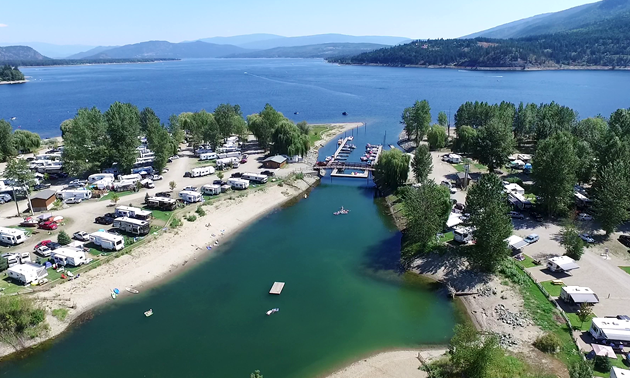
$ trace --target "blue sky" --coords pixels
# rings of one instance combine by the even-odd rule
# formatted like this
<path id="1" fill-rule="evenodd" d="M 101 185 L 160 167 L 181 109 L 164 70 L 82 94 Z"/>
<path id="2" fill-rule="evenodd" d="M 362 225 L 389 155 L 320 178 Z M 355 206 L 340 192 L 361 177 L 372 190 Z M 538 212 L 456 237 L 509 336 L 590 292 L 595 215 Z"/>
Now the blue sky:
<path id="1" fill-rule="evenodd" d="M 419 38 L 457 37 L 519 19 L 542 13 L 557 11 L 594 1 L 592 0 L 374 0 L 152 0 L 110 0 L 104 1 L 82 0 L 21 0 L 17 2 L 20 12 L 0 12 L 0 42 L 45 42 L 59 44 L 116 45 L 152 40 L 165 40 L 177 42 L 215 36 L 226 36 L 255 33 L 269 33 L 292 36 L 327 33 L 339 33 L 355 35 L 386 35 Z"/>

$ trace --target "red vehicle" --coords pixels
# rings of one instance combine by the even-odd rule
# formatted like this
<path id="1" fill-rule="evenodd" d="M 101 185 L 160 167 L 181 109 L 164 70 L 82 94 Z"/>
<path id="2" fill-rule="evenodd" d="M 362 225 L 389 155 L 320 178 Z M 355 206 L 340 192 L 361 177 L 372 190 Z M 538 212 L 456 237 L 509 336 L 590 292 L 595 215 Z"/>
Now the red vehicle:
<path id="1" fill-rule="evenodd" d="M 34 250 L 38 250 L 37 249 L 42 246 L 48 246 L 51 242 L 52 244 L 52 240 L 43 240 L 34 247 Z"/>
<path id="2" fill-rule="evenodd" d="M 56 230 L 58 227 L 57 223 L 51 221 L 47 221 L 40 224 L 39 223 L 39 228 L 46 230 Z"/>

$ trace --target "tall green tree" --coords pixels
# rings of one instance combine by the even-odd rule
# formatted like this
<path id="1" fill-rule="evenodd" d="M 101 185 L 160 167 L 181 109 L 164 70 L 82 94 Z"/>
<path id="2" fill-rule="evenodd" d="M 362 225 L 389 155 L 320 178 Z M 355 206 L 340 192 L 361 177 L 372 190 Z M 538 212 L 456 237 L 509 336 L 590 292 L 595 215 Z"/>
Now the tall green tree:
<path id="1" fill-rule="evenodd" d="M 450 362 L 451 362 L 455 371 L 459 372 L 459 376 L 470 378 L 493 378 L 493 369 L 503 354 L 499 344 L 497 336 L 492 334 L 486 335 L 481 335 L 477 330 L 470 326 L 456 325 L 455 329 L 455 333 L 449 345 Z"/>
<path id="2" fill-rule="evenodd" d="M 564 247 L 567 256 L 575 260 L 579 260 L 583 254 L 584 250 L 584 242 L 580 237 L 580 233 L 573 224 L 568 224 L 561 230 L 561 243 Z"/>
<path id="3" fill-rule="evenodd" d="M 17 151 L 14 146 L 12 128 L 11 124 L 3 119 L 0 119 L 0 161 L 6 161 L 10 157 L 17 155 Z"/>
<path id="4" fill-rule="evenodd" d="M 311 130 L 311 128 L 306 121 L 300 121 L 302 122 L 298 122 L 296 125 L 302 134 L 307 135 L 309 135 Z"/>
<path id="5" fill-rule="evenodd" d="M 272 136 L 276 127 L 283 121 L 286 120 L 282 113 L 278 112 L 270 105 L 266 104 L 264 109 L 260 113 L 248 116 L 247 121 L 248 127 L 251 132 L 258 141 L 259 145 L 265 149 L 267 149 L 272 141 Z"/>
<path id="6" fill-rule="evenodd" d="M 417 182 L 421 183 L 426 181 L 429 174 L 433 171 L 432 157 L 430 153 L 429 149 L 427 145 L 421 144 L 415 151 L 414 156 L 411 162 L 411 166 L 417 181 Z"/>
<path id="7" fill-rule="evenodd" d="M 221 104 L 215 109 L 213 114 L 218 126 L 221 138 L 225 139 L 234 134 L 240 135 L 246 123 L 243 117 L 241 109 L 239 105 Z"/>
<path id="8" fill-rule="evenodd" d="M 424 182 L 419 188 L 410 190 L 406 193 L 403 201 L 405 217 L 407 221 L 407 226 L 404 232 L 411 242 L 418 246 L 414 251 L 423 253 L 428 252 L 437 243 L 436 234 L 444 230 L 451 209 L 450 194 L 446 187 L 436 184 L 434 181 L 430 180 Z"/>
<path id="9" fill-rule="evenodd" d="M 38 150 L 41 146 L 41 139 L 39 135 L 35 133 L 25 130 L 16 130 L 13 134 L 13 143 L 16 150 L 22 152 L 34 152 Z"/>
<path id="10" fill-rule="evenodd" d="M 405 108 L 402 115 L 402 123 L 409 139 L 414 140 L 417 146 L 419 145 L 429 129 L 431 122 L 431 109 L 427 100 L 417 101 L 412 107 Z"/>
<path id="11" fill-rule="evenodd" d="M 443 111 L 440 111 L 438 115 L 438 124 L 443 127 L 446 128 L 448 127 L 448 118 L 447 114 Z"/>
<path id="12" fill-rule="evenodd" d="M 33 172 L 29 168 L 27 160 L 14 158 L 8 161 L 6 168 L 4 172 L 4 177 L 9 180 L 14 188 L 17 187 L 22 188 L 27 198 L 31 214 L 33 214 L 33 212 L 29 194 L 31 187 L 35 185 L 35 177 Z M 16 200 L 16 205 L 18 216 L 20 216 L 19 206 Z M 16 199 L 15 188 L 14 190 L 14 199 Z"/>
<path id="13" fill-rule="evenodd" d="M 626 160 L 617 160 L 599 168 L 593 186 L 593 208 L 595 215 L 595 219 L 600 223 L 602 228 L 608 235 L 614 232 L 617 227 L 628 219 L 628 210 L 630 207 L 630 166 Z"/>
<path id="14" fill-rule="evenodd" d="M 474 234 L 476 241 L 474 249 L 468 258 L 472 266 L 483 271 L 494 272 L 508 256 L 508 248 L 505 241 L 512 233 L 512 223 L 508 213 L 507 200 L 506 195 L 503 191 L 502 181 L 497 175 L 490 173 L 482 176 L 476 185 L 472 186 L 466 199 L 467 210 L 471 215 L 470 220 L 475 229 Z"/>
<path id="15" fill-rule="evenodd" d="M 569 205 L 573 202 L 573 188 L 577 181 L 575 173 L 578 162 L 573 146 L 572 136 L 565 132 L 555 134 L 548 139 L 543 140 L 539 142 L 533 160 L 533 166 L 534 190 L 540 199 L 536 202 L 548 215 L 556 215 L 564 213 L 568 210 Z"/>
<path id="16" fill-rule="evenodd" d="M 252 373 L 251 372 L 250 378 L 263 378 L 263 376 L 260 371 L 261 370 L 257 370 Z"/>
<path id="17" fill-rule="evenodd" d="M 514 134 L 517 139 L 521 140 L 530 139 L 534 133 L 535 129 L 535 123 L 537 115 L 537 105 L 529 103 L 525 105 L 521 102 L 516 110 L 514 120 Z"/>
<path id="18" fill-rule="evenodd" d="M 408 177 L 410 159 L 409 155 L 405 154 L 401 151 L 397 149 L 382 152 L 376 165 L 375 168 L 374 174 L 376 182 L 381 186 L 390 190 L 394 190 L 405 183 Z"/>
<path id="19" fill-rule="evenodd" d="M 493 119 L 487 125 L 482 127 L 477 130 L 477 139 L 475 144 L 473 156 L 481 163 L 487 166 L 491 173 L 496 169 L 505 165 L 509 160 L 509 156 L 514 150 L 515 143 L 512 130 L 510 123 L 503 122 L 499 119 Z"/>
<path id="20" fill-rule="evenodd" d="M 434 125 L 429 128 L 427 135 L 427 140 L 430 148 L 435 150 L 440 149 L 445 147 L 448 139 L 447 133 L 445 128 L 439 125 Z"/>
<path id="21" fill-rule="evenodd" d="M 150 126 L 160 125 L 160 120 L 155 113 L 151 108 L 148 107 L 143 109 L 140 113 L 140 132 L 146 134 Z"/>
<path id="22" fill-rule="evenodd" d="M 309 140 L 308 136 L 301 133 L 297 126 L 288 120 L 282 120 L 275 128 L 271 138 L 272 143 L 270 150 L 272 154 L 276 154 L 294 156 L 296 155 L 305 156 L 309 149 L 310 140 Z"/>
<path id="23" fill-rule="evenodd" d="M 535 136 L 538 141 L 546 139 L 559 132 L 568 132 L 573 129 L 577 120 L 577 113 L 571 109 L 565 106 L 562 106 L 554 102 L 547 104 L 542 104 L 538 107 L 537 116 L 535 124 Z"/>
<path id="24" fill-rule="evenodd" d="M 594 176 L 597 164 L 596 163 L 596 157 L 595 152 L 588 142 L 575 138 L 574 150 L 578 161 L 576 168 L 576 178 L 579 183 L 590 183 Z"/>
<path id="25" fill-rule="evenodd" d="M 120 169 L 125 172 L 130 170 L 136 161 L 138 154 L 136 149 L 140 144 L 140 114 L 137 108 L 133 104 L 116 102 L 103 114 L 107 124 L 107 131 L 109 142 L 108 150 L 110 154 L 109 159 L 109 163 L 117 162 Z"/>
<path id="26" fill-rule="evenodd" d="M 169 133 L 165 127 L 159 123 L 151 122 L 147 127 L 146 133 L 149 149 L 154 152 L 155 156 L 153 163 L 153 167 L 157 172 L 158 174 L 162 172 L 168 162 L 168 158 L 176 153 L 178 144 L 173 137 Z"/>
<path id="27" fill-rule="evenodd" d="M 64 149 L 62 153 L 62 159 L 65 171 L 72 175 L 76 175 L 98 171 L 106 166 L 109 160 L 109 151 L 110 141 L 107 132 L 107 124 L 104 116 L 99 109 L 94 107 L 90 109 L 84 108 L 79 109 L 77 113 L 73 119 L 65 121 L 61 124 L 61 130 L 64 143 Z"/>
<path id="28" fill-rule="evenodd" d="M 178 145 L 182 143 L 185 139 L 185 132 L 180 124 L 178 115 L 173 114 L 169 117 L 169 121 L 167 129 L 172 136 L 174 141 Z"/>
<path id="29" fill-rule="evenodd" d="M 453 147 L 454 151 L 465 154 L 472 154 L 475 152 L 475 148 L 477 141 L 477 130 L 469 126 L 464 125 L 457 130 L 457 134 L 454 143 Z"/>

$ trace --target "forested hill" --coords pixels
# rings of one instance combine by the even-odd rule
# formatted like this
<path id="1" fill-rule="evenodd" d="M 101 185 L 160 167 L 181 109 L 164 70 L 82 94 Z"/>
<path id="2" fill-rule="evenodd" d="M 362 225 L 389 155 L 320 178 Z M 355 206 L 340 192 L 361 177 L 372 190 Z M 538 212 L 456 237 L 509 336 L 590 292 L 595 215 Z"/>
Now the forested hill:
<path id="1" fill-rule="evenodd" d="M 328 58 L 329 62 L 352 64 L 374 64 L 394 66 L 433 66 L 478 68 L 482 67 L 523 69 L 530 68 L 556 68 L 562 66 L 571 66 L 592 67 L 596 66 L 617 67 L 630 67 L 630 11 L 615 18 L 590 24 L 582 28 L 567 32 L 516 39 L 490 39 L 486 38 L 415 41 L 408 44 L 386 48 L 345 58 Z"/>
<path id="2" fill-rule="evenodd" d="M 328 43 L 315 45 L 284 47 L 279 47 L 266 50 L 249 52 L 225 56 L 227 58 L 325 58 L 329 57 L 355 55 L 365 52 L 372 51 L 385 47 L 387 45 L 367 43 Z"/>
<path id="3" fill-rule="evenodd" d="M 26 46 L 9 46 L 5 47 L 0 47 L 0 62 L 11 61 L 41 61 L 49 59 L 30 47 Z"/>
<path id="4" fill-rule="evenodd" d="M 5 65 L 0 68 L 0 82 L 8 82 L 21 81 L 25 80 L 25 77 L 17 67 L 12 67 L 9 65 Z"/>

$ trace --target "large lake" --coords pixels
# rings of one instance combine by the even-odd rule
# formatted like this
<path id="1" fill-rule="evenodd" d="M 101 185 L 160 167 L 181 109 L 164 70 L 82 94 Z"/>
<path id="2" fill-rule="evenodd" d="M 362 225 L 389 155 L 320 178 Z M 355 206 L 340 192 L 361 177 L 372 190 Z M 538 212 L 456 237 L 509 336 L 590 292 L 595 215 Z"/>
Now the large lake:
<path id="1" fill-rule="evenodd" d="M 415 280 L 397 273 L 401 236 L 373 200 L 373 191 L 363 180 L 331 182 L 327 179 L 305 200 L 261 219 L 221 247 L 219 253 L 171 282 L 131 298 L 122 298 L 97 310 L 94 318 L 32 353 L 0 363 L 0 377 L 37 377 L 54 372 L 70 377 L 246 377 L 257 368 L 271 378 L 314 377 L 355 358 L 381 350 L 447 342 L 456 319 L 452 304 L 431 292 Z M 94 106 L 104 109 L 114 101 L 132 102 L 140 107 L 151 106 L 164 120 L 169 114 L 202 109 L 212 110 L 220 102 L 240 103 L 245 114 L 257 112 L 268 102 L 296 121 L 322 122 L 363 121 L 369 126 L 356 132 L 355 144 L 394 142 L 400 130 L 400 113 L 417 99 L 429 99 L 434 112 L 454 110 L 464 101 L 558 102 L 578 110 L 582 116 L 607 115 L 619 107 L 627 107 L 630 73 L 585 71 L 567 72 L 490 72 L 339 66 L 316 60 L 191 60 L 153 64 L 28 68 L 22 71 L 33 80 L 24 86 L 0 86 L 0 118 L 18 117 L 13 124 L 46 136 L 59 135 L 59 124 L 81 107 Z M 267 295 L 271 282 L 278 280 L 288 282 L 280 297 Z M 343 205 L 353 211 L 348 216 L 334 217 L 331 213 Z M 269 318 L 263 312 L 275 306 L 282 310 Z M 151 307 L 156 315 L 147 319 L 141 313 Z M 334 150 L 330 144 L 323 153 Z"/>

